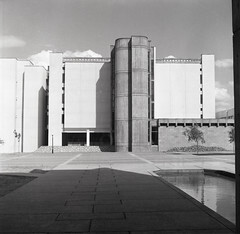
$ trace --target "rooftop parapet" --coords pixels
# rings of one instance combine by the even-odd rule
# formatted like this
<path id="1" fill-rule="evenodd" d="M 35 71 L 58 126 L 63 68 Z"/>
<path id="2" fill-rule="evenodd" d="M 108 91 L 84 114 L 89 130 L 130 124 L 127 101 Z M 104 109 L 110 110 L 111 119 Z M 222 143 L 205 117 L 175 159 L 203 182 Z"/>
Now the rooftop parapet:
<path id="1" fill-rule="evenodd" d="M 157 119 L 151 120 L 152 127 L 153 126 L 177 126 L 192 126 L 195 124 L 199 125 L 200 126 L 222 126 L 234 126 L 234 120 L 232 119 L 179 119 L 167 119 L 163 118 L 165 119 Z"/>
<path id="2" fill-rule="evenodd" d="M 164 58 L 162 59 L 156 59 L 156 63 L 186 63 L 199 64 L 201 63 L 201 59 L 190 59 L 174 58 Z"/>
<path id="3" fill-rule="evenodd" d="M 93 63 L 100 63 L 109 62 L 112 60 L 109 58 L 102 58 L 86 57 L 64 57 L 63 60 L 63 62 L 71 62 L 90 63 L 88 62 Z"/>

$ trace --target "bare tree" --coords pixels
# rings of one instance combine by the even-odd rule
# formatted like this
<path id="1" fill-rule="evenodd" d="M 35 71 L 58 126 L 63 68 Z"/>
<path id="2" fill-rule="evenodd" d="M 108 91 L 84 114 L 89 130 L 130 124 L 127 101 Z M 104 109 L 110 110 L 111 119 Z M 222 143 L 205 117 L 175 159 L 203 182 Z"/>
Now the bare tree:
<path id="1" fill-rule="evenodd" d="M 182 132 L 184 133 L 182 134 L 188 138 L 188 141 L 193 141 L 197 143 L 197 153 L 198 155 L 199 147 L 199 142 L 203 143 L 201 144 L 205 143 L 204 136 L 203 132 L 202 131 L 198 129 L 198 124 L 197 126 L 196 124 L 191 127 L 184 130 L 186 131 Z"/>

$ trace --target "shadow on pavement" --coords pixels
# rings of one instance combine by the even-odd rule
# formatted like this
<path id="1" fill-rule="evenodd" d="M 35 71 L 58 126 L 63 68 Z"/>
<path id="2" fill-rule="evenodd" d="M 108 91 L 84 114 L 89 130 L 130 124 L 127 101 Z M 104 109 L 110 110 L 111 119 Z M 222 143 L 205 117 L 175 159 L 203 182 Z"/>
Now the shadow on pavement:
<path id="1" fill-rule="evenodd" d="M 151 175 L 146 175 L 105 168 L 101 168 L 90 170 L 62 170 L 50 171 L 4 197 L 0 198 L 0 229 L 1 233 L 72 233 L 129 233 L 133 234 L 142 233 L 234 233 L 230 229 L 235 227 L 230 222 L 211 216 L 200 207 L 167 184 L 162 180 Z"/>

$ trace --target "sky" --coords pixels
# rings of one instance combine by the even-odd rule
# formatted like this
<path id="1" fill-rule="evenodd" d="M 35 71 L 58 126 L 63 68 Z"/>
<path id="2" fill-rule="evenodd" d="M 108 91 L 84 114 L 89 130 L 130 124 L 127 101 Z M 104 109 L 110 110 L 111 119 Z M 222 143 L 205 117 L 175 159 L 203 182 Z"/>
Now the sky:
<path id="1" fill-rule="evenodd" d="M 232 44 L 232 23 L 231 0 L 0 0 L 0 57 L 14 57 L 22 59 L 31 59 L 35 64 L 47 65 L 49 51 L 63 52 L 68 56 L 85 56 L 110 57 L 110 45 L 113 45 L 116 39 L 122 37 L 130 37 L 134 35 L 145 35 L 151 40 L 151 44 L 157 48 L 157 58 L 172 56 L 179 58 L 200 58 L 201 54 L 215 54 L 216 88 L 216 111 L 228 109 L 233 107 L 233 85 Z"/>

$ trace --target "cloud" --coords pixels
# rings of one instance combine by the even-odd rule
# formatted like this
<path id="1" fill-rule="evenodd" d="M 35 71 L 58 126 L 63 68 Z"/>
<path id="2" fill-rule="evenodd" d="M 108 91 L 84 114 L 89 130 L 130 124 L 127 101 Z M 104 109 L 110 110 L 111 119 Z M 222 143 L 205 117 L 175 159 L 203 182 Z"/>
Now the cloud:
<path id="1" fill-rule="evenodd" d="M 36 54 L 29 56 L 27 59 L 33 62 L 34 65 L 44 66 L 47 70 L 49 63 L 49 53 L 53 51 L 48 50 L 46 51 L 47 50 L 42 50 L 42 51 Z"/>
<path id="2" fill-rule="evenodd" d="M 172 59 L 177 58 L 175 56 L 171 55 L 168 56 L 164 58 L 168 59 Z"/>
<path id="3" fill-rule="evenodd" d="M 217 66 L 215 67 L 222 68 L 232 68 L 233 66 L 233 59 L 223 59 L 221 60 L 216 60 L 215 64 Z"/>
<path id="4" fill-rule="evenodd" d="M 83 51 L 84 52 L 78 51 L 73 52 L 68 50 L 64 52 L 63 55 L 65 57 L 95 57 L 99 58 L 103 56 L 99 54 L 98 54 L 91 50 Z"/>
<path id="5" fill-rule="evenodd" d="M 27 43 L 23 40 L 15 36 L 11 35 L 7 35 L 3 36 L 0 36 L 0 48 L 9 48 L 24 47 L 26 44 Z"/>
<path id="6" fill-rule="evenodd" d="M 217 112 L 220 111 L 229 109 L 233 107 L 233 96 L 230 95 L 227 88 L 223 87 L 223 85 L 218 82 L 216 82 L 215 94 L 216 106 L 216 110 Z"/>
<path id="7" fill-rule="evenodd" d="M 229 81 L 228 84 L 233 87 L 234 83 L 233 85 L 233 81 Z"/>
<path id="8" fill-rule="evenodd" d="M 50 50 L 42 50 L 42 51 L 36 54 L 32 55 L 28 57 L 28 60 L 32 61 L 34 65 L 38 65 L 43 66 L 47 69 L 47 68 L 49 65 L 49 56 L 50 52 L 53 52 Z M 97 58 L 102 57 L 101 55 L 96 53 L 91 50 L 83 51 L 77 51 L 73 52 L 68 50 L 68 51 L 63 52 L 63 57 L 99 57 Z"/>

